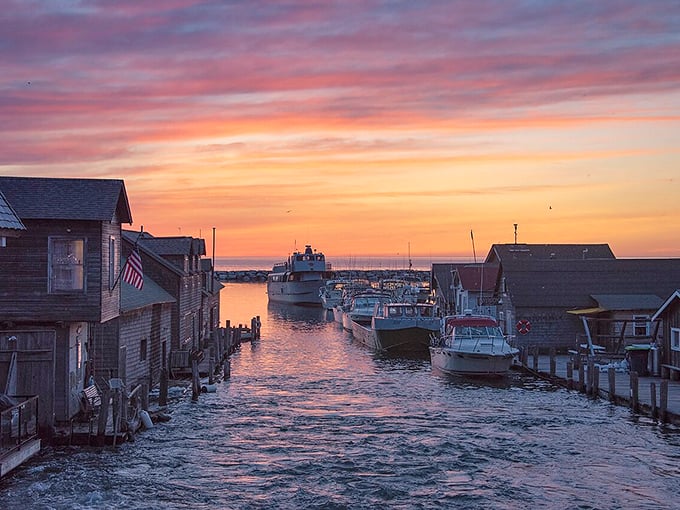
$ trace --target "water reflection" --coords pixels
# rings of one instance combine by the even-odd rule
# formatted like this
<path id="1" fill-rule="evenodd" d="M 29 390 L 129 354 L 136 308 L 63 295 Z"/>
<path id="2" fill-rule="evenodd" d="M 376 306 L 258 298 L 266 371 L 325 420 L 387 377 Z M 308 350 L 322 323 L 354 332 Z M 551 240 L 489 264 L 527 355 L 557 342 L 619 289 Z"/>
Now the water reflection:
<path id="1" fill-rule="evenodd" d="M 244 345 L 232 356 L 232 377 L 194 404 L 189 397 L 172 401 L 171 421 L 139 435 L 137 441 L 113 448 L 45 452 L 38 461 L 9 475 L 0 494 L 0 508 L 170 508 L 174 509 L 335 508 L 675 508 L 680 494 L 680 440 L 665 427 L 632 420 L 630 411 L 515 373 L 497 381 L 433 374 L 428 361 L 385 357 L 353 343 L 349 334 L 323 316 L 321 310 L 288 306 L 268 306 L 263 284 L 228 284 L 223 295 L 221 319 L 248 324 L 254 314 L 262 317 L 262 339 L 251 346 Z"/>

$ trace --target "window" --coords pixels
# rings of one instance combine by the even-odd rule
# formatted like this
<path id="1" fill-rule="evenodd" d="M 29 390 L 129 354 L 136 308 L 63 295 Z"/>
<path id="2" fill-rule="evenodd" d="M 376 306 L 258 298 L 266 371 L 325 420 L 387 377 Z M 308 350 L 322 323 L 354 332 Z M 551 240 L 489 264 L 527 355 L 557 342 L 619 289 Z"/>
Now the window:
<path id="1" fill-rule="evenodd" d="M 144 338 L 141 340 L 140 347 L 140 361 L 145 361 L 147 358 L 147 340 L 148 339 Z"/>
<path id="2" fill-rule="evenodd" d="M 116 279 L 116 258 L 115 239 L 112 235 L 109 240 L 109 289 L 113 289 Z"/>
<path id="3" fill-rule="evenodd" d="M 680 351 L 680 328 L 671 328 L 670 333 L 670 341 L 671 349 L 675 351 Z"/>
<path id="4" fill-rule="evenodd" d="M 79 238 L 50 237 L 49 240 L 49 266 L 48 270 L 49 286 L 49 293 L 83 292 L 85 288 L 84 256 L 85 252 L 85 239 Z"/>
<path id="5" fill-rule="evenodd" d="M 643 316 L 633 316 L 634 324 L 634 336 L 649 336 L 649 317 L 645 315 Z"/>

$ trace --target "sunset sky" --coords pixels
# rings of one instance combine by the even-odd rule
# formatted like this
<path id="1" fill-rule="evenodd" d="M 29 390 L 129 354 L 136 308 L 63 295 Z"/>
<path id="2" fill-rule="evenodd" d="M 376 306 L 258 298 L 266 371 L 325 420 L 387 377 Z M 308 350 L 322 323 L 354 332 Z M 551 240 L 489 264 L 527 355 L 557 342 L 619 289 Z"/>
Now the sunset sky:
<path id="1" fill-rule="evenodd" d="M 680 4 L 676 1 L 604 0 L 590 1 L 492 0 L 192 1 L 4 0 L 0 28 L 0 175 L 124 179 L 135 224 L 154 235 L 204 236 L 211 251 L 212 228 L 217 230 L 217 256 L 282 255 L 310 243 L 328 256 L 404 254 L 408 247 L 414 256 L 469 256 L 471 229 L 480 255 L 493 243 L 513 242 L 513 223 L 517 223 L 520 243 L 608 243 L 618 257 L 680 257 Z"/>

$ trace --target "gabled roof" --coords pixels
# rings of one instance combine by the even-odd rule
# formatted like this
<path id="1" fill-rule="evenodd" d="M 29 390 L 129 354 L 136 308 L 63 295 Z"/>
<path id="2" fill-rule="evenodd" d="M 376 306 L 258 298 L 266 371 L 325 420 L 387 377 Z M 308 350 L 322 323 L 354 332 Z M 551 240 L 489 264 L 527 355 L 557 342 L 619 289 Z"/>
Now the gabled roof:
<path id="1" fill-rule="evenodd" d="M 141 308 L 155 304 L 168 303 L 175 303 L 175 299 L 145 274 L 143 286 L 141 290 L 136 288 L 120 279 L 121 289 L 121 311 L 125 312 Z M 125 264 L 124 258 L 120 264 Z"/>
<path id="2" fill-rule="evenodd" d="M 614 259 L 615 257 L 608 244 L 522 244 L 514 243 L 512 244 L 493 244 L 487 256 L 486 262 L 502 262 L 508 260 L 524 260 L 528 259 L 539 260 L 573 260 L 596 259 Z"/>
<path id="3" fill-rule="evenodd" d="M 112 221 L 116 216 L 120 223 L 132 223 L 132 217 L 123 180 L 105 179 L 73 179 L 26 177 L 10 177 L 0 176 L 0 190 L 14 209 L 18 217 L 23 220 L 34 219 L 79 220 Z"/>
<path id="4" fill-rule="evenodd" d="M 651 318 L 652 321 L 657 320 L 663 313 L 670 304 L 677 300 L 680 300 L 680 290 L 675 290 L 662 305 Z"/>
<path id="5" fill-rule="evenodd" d="M 591 296 L 598 304 L 602 309 L 609 311 L 653 310 L 656 310 L 663 302 L 662 298 L 654 294 L 598 294 Z"/>
<path id="6" fill-rule="evenodd" d="M 0 190 L 0 236 L 17 236 L 21 231 L 26 230 L 26 228 Z"/>
<path id="7" fill-rule="evenodd" d="M 486 291 L 494 290 L 496 285 L 499 268 L 499 264 L 488 264 L 480 263 L 460 266 L 456 268 L 456 272 L 458 273 L 463 289 L 470 291 L 480 291 L 480 289 Z"/>
<path id="8" fill-rule="evenodd" d="M 431 271 L 432 277 L 432 289 L 439 288 L 443 293 L 447 294 L 451 292 L 451 287 L 453 280 L 453 271 L 457 268 L 466 265 L 462 263 L 433 263 Z"/>
<path id="9" fill-rule="evenodd" d="M 142 238 L 151 237 L 149 233 L 143 232 L 143 233 L 124 230 L 122 232 L 122 240 L 132 246 L 137 246 L 140 252 L 151 258 L 164 267 L 179 276 L 185 276 L 186 274 L 183 269 L 172 263 L 161 256 L 154 251 L 148 246 L 140 242 L 139 242 Z"/>
<path id="10" fill-rule="evenodd" d="M 515 307 L 558 307 L 566 309 L 586 308 L 596 306 L 592 295 L 655 295 L 662 298 L 675 290 L 680 279 L 680 259 L 626 259 L 546 260 L 525 259 L 504 261 L 501 265 L 502 278 Z"/>
<path id="11" fill-rule="evenodd" d="M 203 240 L 187 236 L 161 237 L 156 237 L 150 236 L 145 234 L 138 239 L 138 244 L 144 246 L 162 256 L 182 256 L 205 255 L 205 244 Z"/>

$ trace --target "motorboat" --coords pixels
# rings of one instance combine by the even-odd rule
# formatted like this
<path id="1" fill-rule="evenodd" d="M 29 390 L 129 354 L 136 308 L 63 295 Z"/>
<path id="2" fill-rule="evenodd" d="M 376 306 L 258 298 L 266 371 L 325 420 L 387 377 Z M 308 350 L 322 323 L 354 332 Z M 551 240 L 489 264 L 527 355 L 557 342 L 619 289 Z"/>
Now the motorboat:
<path id="1" fill-rule="evenodd" d="M 442 322 L 442 329 L 439 335 L 433 335 L 429 349 L 432 367 L 443 372 L 456 374 L 479 375 L 503 375 L 508 372 L 519 350 L 511 346 L 508 342 L 496 320 L 492 317 L 484 315 L 476 315 L 468 311 L 462 315 L 446 316 Z"/>
<path id="2" fill-rule="evenodd" d="M 352 324 L 352 331 L 355 337 L 367 346 L 376 350 L 413 356 L 423 357 L 427 356 L 431 336 L 439 332 L 441 328 L 441 319 L 437 314 L 436 304 L 428 303 L 398 302 L 380 302 L 374 309 L 370 324 L 366 325 L 356 322 Z"/>
<path id="3" fill-rule="evenodd" d="M 304 252 L 296 251 L 288 257 L 287 261 L 274 265 L 267 278 L 267 292 L 269 301 L 283 303 L 302 305 L 321 306 L 322 302 L 319 293 L 319 288 L 332 278 L 333 274 L 327 266 L 324 253 L 313 251 L 311 245 L 306 245 Z"/>
<path id="4" fill-rule="evenodd" d="M 355 322 L 365 325 L 370 325 L 376 306 L 384 302 L 388 302 L 392 300 L 392 293 L 384 292 L 374 289 L 366 289 L 351 296 L 349 304 L 343 314 L 342 319 L 343 328 L 352 332 L 352 323 Z"/>

